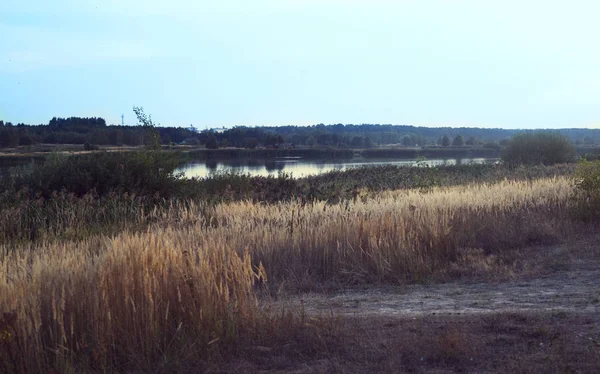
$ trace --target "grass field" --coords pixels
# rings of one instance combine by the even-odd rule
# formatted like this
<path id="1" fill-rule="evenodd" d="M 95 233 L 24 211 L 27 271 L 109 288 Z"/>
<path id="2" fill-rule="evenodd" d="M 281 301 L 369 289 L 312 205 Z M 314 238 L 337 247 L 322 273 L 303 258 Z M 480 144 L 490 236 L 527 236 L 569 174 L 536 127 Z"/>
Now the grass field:
<path id="1" fill-rule="evenodd" d="M 316 350 L 322 339 L 337 339 L 335 317 L 310 319 L 300 309 L 268 308 L 270 295 L 360 284 L 409 284 L 515 271 L 513 249 L 559 242 L 588 227 L 573 218 L 574 201 L 572 181 L 566 176 L 529 180 L 480 183 L 425 189 L 383 190 L 358 189 L 354 197 L 337 203 L 296 200 L 271 204 L 243 201 L 215 204 L 202 202 L 182 201 L 153 209 L 150 220 L 143 206 L 132 206 L 128 216 L 140 214 L 139 230 L 124 230 L 117 234 L 89 233 L 86 238 L 16 242 L 2 248 L 0 259 L 0 310 L 4 313 L 0 322 L 0 367 L 7 371 L 36 372 L 54 370 L 59 372 L 147 370 L 160 367 L 167 371 L 180 369 L 193 362 L 208 363 L 247 348 L 247 344 L 263 346 L 287 339 Z M 74 214 L 72 228 L 78 219 Z"/>

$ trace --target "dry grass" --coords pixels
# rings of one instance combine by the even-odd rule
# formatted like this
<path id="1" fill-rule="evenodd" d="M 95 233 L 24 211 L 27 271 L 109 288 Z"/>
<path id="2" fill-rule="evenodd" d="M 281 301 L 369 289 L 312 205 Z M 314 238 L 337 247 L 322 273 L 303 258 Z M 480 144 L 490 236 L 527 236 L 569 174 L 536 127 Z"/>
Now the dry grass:
<path id="1" fill-rule="evenodd" d="M 446 269 L 457 262 L 466 265 L 474 260 L 473 253 L 480 253 L 481 264 L 470 264 L 485 266 L 492 256 L 506 249 L 537 243 L 546 243 L 558 240 L 571 229 L 569 209 L 572 186 L 567 178 L 556 178 L 529 182 L 511 182 L 443 188 L 424 193 L 415 190 L 386 192 L 370 195 L 364 192 L 353 202 L 331 205 L 321 202 L 312 204 L 288 203 L 265 205 L 243 202 L 219 205 L 207 216 L 200 218 L 196 212 L 200 207 L 191 206 L 180 216 L 178 225 L 195 225 L 208 236 L 221 238 L 239 253 L 248 248 L 256 263 L 262 262 L 271 281 L 292 280 L 311 286 L 324 280 L 352 281 L 406 281 L 423 280 L 433 273 Z"/>
<path id="2" fill-rule="evenodd" d="M 0 344 L 0 361 L 6 371 L 40 372 L 49 367 L 63 372 L 124 367 L 150 368 L 157 363 L 185 359 L 184 355 L 202 356 L 212 344 L 225 344 L 235 339 L 239 332 L 249 328 L 256 310 L 256 301 L 253 291 L 254 281 L 262 276 L 262 271 L 252 266 L 248 255 L 239 256 L 223 242 L 194 231 L 165 229 L 138 235 L 121 235 L 112 239 L 100 239 L 61 245 L 39 246 L 35 251 L 14 253 L 4 258 L 0 266 L 0 310 L 4 311 L 4 337 Z"/>
<path id="3" fill-rule="evenodd" d="M 209 207 L 188 202 L 152 213 L 160 222 L 143 233 L 123 233 L 113 238 L 97 237 L 78 242 L 36 244 L 32 247 L 10 251 L 2 250 L 0 260 L 0 311 L 5 312 L 0 325 L 0 370 L 38 372 L 52 368 L 61 372 L 123 368 L 148 368 L 160 365 L 176 365 L 205 357 L 213 350 L 228 346 L 241 335 L 255 333 L 260 336 L 261 328 L 285 319 L 273 320 L 256 306 L 255 283 L 268 277 L 275 285 L 282 281 L 313 287 L 326 280 L 357 281 L 388 281 L 423 280 L 432 274 L 451 270 L 459 266 L 493 266 L 493 259 L 502 249 L 534 243 L 557 240 L 570 230 L 569 209 L 572 185 L 566 177 L 527 182 L 508 182 L 435 189 L 427 193 L 415 191 L 392 191 L 372 195 L 362 192 L 355 200 L 337 205 L 290 203 L 268 205 L 240 202 Z M 452 351 L 464 338 L 460 335 L 448 335 L 444 345 Z M 283 325 L 292 330 L 296 324 L 288 321 Z"/>

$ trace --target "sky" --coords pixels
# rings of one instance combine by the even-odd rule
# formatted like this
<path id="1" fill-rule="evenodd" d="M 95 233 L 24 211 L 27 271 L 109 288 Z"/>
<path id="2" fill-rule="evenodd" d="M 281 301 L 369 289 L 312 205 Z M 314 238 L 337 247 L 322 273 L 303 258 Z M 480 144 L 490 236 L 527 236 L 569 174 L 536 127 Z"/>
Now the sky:
<path id="1" fill-rule="evenodd" d="M 155 122 L 165 126 L 228 127 L 239 125 L 310 125 L 320 123 L 365 123 L 526 128 L 600 127 L 600 50 L 598 46 L 600 1 L 487 0 L 210 0 L 0 0 L 0 120 L 33 124 L 46 123 L 53 117 L 104 117 L 109 124 L 119 124 L 124 113 L 126 124 L 136 124 L 132 106 L 142 106 Z"/>

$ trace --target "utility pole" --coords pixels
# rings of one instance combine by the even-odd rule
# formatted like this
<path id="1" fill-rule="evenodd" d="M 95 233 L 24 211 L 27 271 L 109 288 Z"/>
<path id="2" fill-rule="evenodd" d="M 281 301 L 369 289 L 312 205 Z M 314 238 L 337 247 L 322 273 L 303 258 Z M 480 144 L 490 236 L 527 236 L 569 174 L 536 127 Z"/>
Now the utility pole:
<path id="1" fill-rule="evenodd" d="M 124 114 L 121 115 L 122 122 L 122 126 L 124 126 Z"/>

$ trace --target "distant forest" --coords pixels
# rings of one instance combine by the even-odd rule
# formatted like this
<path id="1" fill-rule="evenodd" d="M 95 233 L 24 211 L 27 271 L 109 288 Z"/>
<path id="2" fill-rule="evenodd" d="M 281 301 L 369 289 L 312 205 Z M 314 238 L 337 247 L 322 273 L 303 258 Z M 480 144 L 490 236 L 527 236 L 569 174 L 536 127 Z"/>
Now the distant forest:
<path id="1" fill-rule="evenodd" d="M 372 124 L 350 125 L 337 124 L 331 125 L 264 127 L 252 127 L 240 126 L 225 130 L 208 130 L 197 132 L 192 129 L 179 127 L 125 126 L 107 125 L 103 118 L 72 118 L 52 118 L 48 124 L 38 125 L 14 124 L 0 120 L 0 147 L 4 148 L 37 144 L 67 144 L 127 146 L 135 146 L 148 145 L 149 139 L 164 145 L 176 144 L 205 145 L 209 148 L 234 147 L 251 148 L 284 145 L 353 148 L 367 148 L 390 145 L 409 146 L 461 146 L 465 145 L 499 147 L 518 132 L 531 130 L 490 129 L 484 128 L 459 128 L 443 127 L 435 128 L 400 125 L 376 125 Z M 600 144 L 600 129 L 556 129 L 577 145 L 591 145 Z"/>

